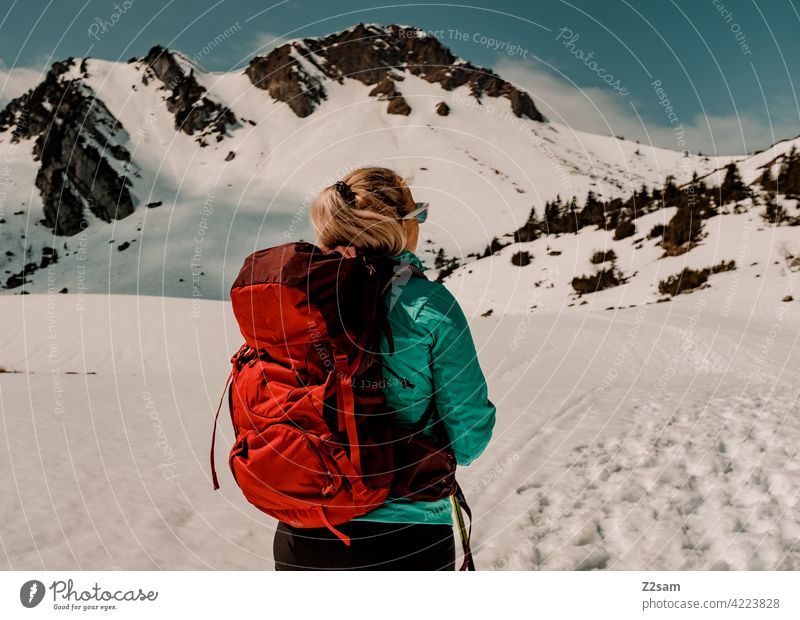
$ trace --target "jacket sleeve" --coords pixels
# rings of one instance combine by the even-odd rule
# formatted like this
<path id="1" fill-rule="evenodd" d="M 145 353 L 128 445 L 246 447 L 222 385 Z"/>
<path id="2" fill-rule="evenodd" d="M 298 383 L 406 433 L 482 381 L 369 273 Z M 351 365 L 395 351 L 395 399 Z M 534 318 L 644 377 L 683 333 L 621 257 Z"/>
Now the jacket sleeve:
<path id="1" fill-rule="evenodd" d="M 453 295 L 441 284 L 421 309 L 418 319 L 432 335 L 431 356 L 431 369 L 434 397 L 438 416 L 442 421 L 459 465 L 468 465 L 482 453 L 490 440 L 495 422 L 495 407 L 488 397 L 488 388 L 478 360 L 473 339 L 465 315 Z"/>

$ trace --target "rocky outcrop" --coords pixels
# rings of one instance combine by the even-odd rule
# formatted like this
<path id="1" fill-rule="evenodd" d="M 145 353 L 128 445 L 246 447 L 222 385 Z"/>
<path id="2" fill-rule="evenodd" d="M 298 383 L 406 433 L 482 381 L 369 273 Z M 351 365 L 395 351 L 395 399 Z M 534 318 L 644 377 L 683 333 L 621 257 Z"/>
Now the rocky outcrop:
<path id="1" fill-rule="evenodd" d="M 380 100 L 388 100 L 387 112 L 391 114 L 410 115 L 411 109 L 407 102 L 395 87 L 395 82 L 388 76 L 384 76 L 378 84 L 370 91 L 369 95 L 376 97 Z"/>
<path id="2" fill-rule="evenodd" d="M 260 56 L 253 58 L 245 72 L 254 86 L 268 91 L 273 99 L 286 103 L 298 117 L 305 117 L 311 114 L 319 103 L 326 98 L 326 93 L 318 78 L 305 70 L 301 61 L 303 49 L 297 43 L 282 45 L 264 57 Z"/>
<path id="3" fill-rule="evenodd" d="M 267 91 L 276 100 L 286 102 L 298 116 L 306 117 L 327 97 L 324 82 L 331 80 L 342 82 L 346 78 L 358 80 L 366 85 L 376 86 L 370 94 L 379 98 L 388 98 L 387 80 L 393 84 L 402 80 L 406 72 L 441 86 L 448 91 L 467 85 L 474 98 L 481 100 L 483 96 L 508 98 L 515 115 L 538 121 L 545 121 L 530 96 L 490 71 L 473 65 L 456 57 L 437 39 L 418 29 L 394 25 L 384 27 L 360 24 L 353 28 L 321 38 L 309 38 L 284 44 L 266 55 L 254 58 L 245 72 L 254 85 Z M 412 110 L 396 86 L 389 106 L 395 108 L 394 113 L 408 114 Z"/>
<path id="4" fill-rule="evenodd" d="M 132 157 L 120 143 L 126 138 L 124 130 L 107 108 L 78 77 L 70 78 L 67 74 L 74 63 L 72 59 L 53 65 L 43 81 L 33 89 L 10 102 L 0 116 L 0 132 L 11 132 L 11 139 L 16 142 L 36 137 L 32 154 L 40 163 L 35 182 L 42 196 L 45 223 L 57 235 L 75 235 L 85 226 L 85 208 L 104 221 L 126 217 L 134 211 L 134 202 L 130 192 L 131 183 L 127 175 Z"/>
<path id="5" fill-rule="evenodd" d="M 197 82 L 192 68 L 186 73 L 173 53 L 160 46 L 154 46 L 141 61 L 148 67 L 141 79 L 146 86 L 153 77 L 160 80 L 171 94 L 166 100 L 167 108 L 175 117 L 175 128 L 189 135 L 198 134 L 200 143 L 205 146 L 204 137 L 215 133 L 216 141 L 221 141 L 227 133 L 227 128 L 238 126 L 238 121 L 230 109 L 206 97 L 206 89 Z"/>

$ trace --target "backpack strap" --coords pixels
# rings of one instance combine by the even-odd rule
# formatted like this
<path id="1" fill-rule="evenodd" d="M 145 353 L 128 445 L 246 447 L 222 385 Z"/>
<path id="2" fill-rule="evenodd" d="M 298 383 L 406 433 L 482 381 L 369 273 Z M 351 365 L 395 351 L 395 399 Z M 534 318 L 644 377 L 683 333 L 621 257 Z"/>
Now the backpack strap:
<path id="1" fill-rule="evenodd" d="M 350 460 L 356 477 L 360 478 L 362 474 L 359 442 L 355 417 L 355 400 L 349 363 L 346 355 L 334 347 L 333 352 L 335 367 L 337 387 L 337 408 L 347 434 L 350 451 Z"/>
<path id="2" fill-rule="evenodd" d="M 227 390 L 228 394 L 229 408 L 232 412 L 232 386 L 231 381 L 236 371 L 240 369 L 247 357 L 252 351 L 248 344 L 243 344 L 231 359 L 232 368 L 229 374 L 224 388 L 215 414 L 214 419 L 210 452 L 210 462 L 211 468 L 213 489 L 217 491 L 220 487 L 216 471 L 215 462 L 215 453 L 216 433 L 218 425 L 218 419 L 224 397 Z"/>
<path id="3" fill-rule="evenodd" d="M 464 556 L 462 564 L 458 571 L 476 571 L 470 545 L 472 521 L 472 513 L 460 486 L 456 482 L 456 490 L 453 496 L 453 501 L 458 529 L 462 544 Z M 469 518 L 469 529 L 466 528 L 463 517 L 462 510 L 466 513 Z"/>
<path id="4" fill-rule="evenodd" d="M 210 461 L 212 477 L 213 490 L 218 490 L 220 487 L 215 466 L 215 453 L 216 433 L 218 425 L 218 419 L 225 393 L 227 391 L 229 395 L 229 402 L 232 388 L 231 381 L 235 371 L 235 366 L 230 372 L 226 381 L 225 387 L 223 391 L 215 414 L 212 435 L 210 451 Z"/>

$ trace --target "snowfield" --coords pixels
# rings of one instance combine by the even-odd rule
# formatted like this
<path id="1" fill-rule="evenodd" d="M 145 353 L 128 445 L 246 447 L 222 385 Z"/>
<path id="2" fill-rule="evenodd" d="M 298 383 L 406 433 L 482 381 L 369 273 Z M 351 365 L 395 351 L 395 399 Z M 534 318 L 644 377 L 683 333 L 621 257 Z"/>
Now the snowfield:
<path id="1" fill-rule="evenodd" d="M 800 347 L 800 304 L 780 301 L 776 294 L 795 284 L 794 271 L 761 278 L 772 294 L 724 308 L 731 284 L 712 279 L 712 287 L 670 301 L 608 311 L 587 306 L 470 318 L 498 417 L 495 436 L 485 454 L 459 475 L 476 515 L 474 537 L 479 569 L 800 569 Z M 227 470 L 224 458 L 233 436 L 223 411 L 217 455 L 222 490 L 212 491 L 208 462 L 212 416 L 223 387 L 229 357 L 241 344 L 236 326 L 225 302 L 128 296 L 29 295 L 0 297 L 0 312 L 18 329 L 0 334 L 0 363 L 8 372 L 0 375 L 3 436 L 0 459 L 8 480 L 0 492 L 2 567 L 10 569 L 270 569 L 274 521 L 246 503 Z"/>

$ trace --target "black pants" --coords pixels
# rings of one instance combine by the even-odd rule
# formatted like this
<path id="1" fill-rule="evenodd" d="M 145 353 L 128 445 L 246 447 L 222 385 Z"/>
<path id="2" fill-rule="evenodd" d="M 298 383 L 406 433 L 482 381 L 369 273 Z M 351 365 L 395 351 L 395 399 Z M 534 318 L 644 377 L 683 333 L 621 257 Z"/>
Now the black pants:
<path id="1" fill-rule="evenodd" d="M 364 521 L 350 521 L 336 527 L 352 539 L 349 548 L 327 528 L 298 528 L 279 522 L 274 539 L 273 548 L 276 570 L 442 570 L 451 571 L 455 569 L 455 546 L 452 526 L 441 524 L 405 524 Z"/>

